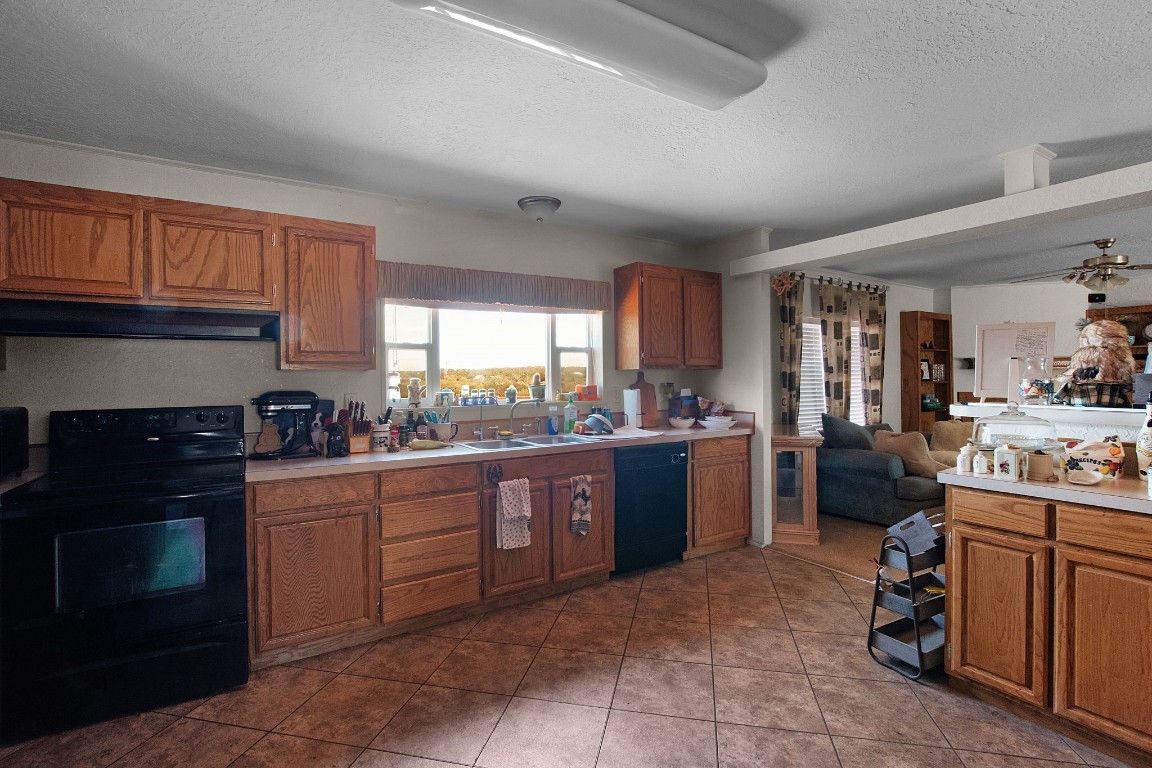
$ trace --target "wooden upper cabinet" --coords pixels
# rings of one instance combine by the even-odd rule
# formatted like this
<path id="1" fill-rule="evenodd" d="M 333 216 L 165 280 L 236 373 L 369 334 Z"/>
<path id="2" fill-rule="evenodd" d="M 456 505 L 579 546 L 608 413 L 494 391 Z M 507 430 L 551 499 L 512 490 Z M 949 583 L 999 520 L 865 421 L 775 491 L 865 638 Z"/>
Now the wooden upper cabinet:
<path id="1" fill-rule="evenodd" d="M 148 230 L 150 265 L 150 295 L 156 299 L 228 306 L 242 306 L 272 310 L 280 306 L 283 265 L 282 251 L 276 249 L 275 215 L 263 212 L 168 201 L 158 202 L 148 210 Z"/>
<path id="2" fill-rule="evenodd" d="M 722 368 L 722 322 L 721 279 L 718 273 L 693 272 L 683 277 L 684 315 L 684 365 L 690 368 Z"/>
<path id="3" fill-rule="evenodd" d="M 721 283 L 719 274 L 636 262 L 614 270 L 616 349 L 616 368 L 626 370 L 661 368 L 719 368 L 722 364 L 721 307 Z"/>
<path id="4" fill-rule="evenodd" d="M 375 231 L 373 227 L 281 216 L 286 255 L 287 292 L 281 322 L 281 367 L 297 369 L 334 369 L 367 370 L 375 367 L 376 278 Z"/>
<path id="5" fill-rule="evenodd" d="M 113 193 L 4 179 L 0 183 L 0 291 L 39 294 L 51 294 L 71 298 L 99 298 L 139 299 L 143 297 L 143 218 L 137 197 Z"/>
<path id="6" fill-rule="evenodd" d="M 683 336 L 684 310 L 681 277 L 676 270 L 648 266 L 641 270 L 642 287 L 640 292 L 641 312 L 640 328 L 641 332 L 641 367 L 663 368 L 683 366 Z"/>

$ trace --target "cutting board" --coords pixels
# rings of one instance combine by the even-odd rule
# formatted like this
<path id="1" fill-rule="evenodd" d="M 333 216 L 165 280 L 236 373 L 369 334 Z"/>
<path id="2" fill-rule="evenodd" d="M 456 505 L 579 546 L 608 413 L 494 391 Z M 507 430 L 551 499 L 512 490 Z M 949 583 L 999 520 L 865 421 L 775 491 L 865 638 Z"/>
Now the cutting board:
<path id="1" fill-rule="evenodd" d="M 639 394 L 640 428 L 658 427 L 659 419 L 656 401 L 655 386 L 645 381 L 645 375 L 641 370 L 635 383 L 631 385 L 629 389 L 637 390 Z"/>

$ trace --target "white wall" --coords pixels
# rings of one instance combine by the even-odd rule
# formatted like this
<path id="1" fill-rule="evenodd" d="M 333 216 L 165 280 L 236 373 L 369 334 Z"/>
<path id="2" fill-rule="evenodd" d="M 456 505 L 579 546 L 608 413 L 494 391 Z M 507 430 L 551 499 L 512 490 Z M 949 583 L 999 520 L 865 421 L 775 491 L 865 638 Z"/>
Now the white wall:
<path id="1" fill-rule="evenodd" d="M 1087 304 L 1088 290 L 1081 286 L 1062 282 L 983 286 L 964 286 L 951 288 L 954 358 L 975 357 L 976 325 L 1014 322 L 1056 322 L 1055 355 L 1068 357 L 1076 348 L 1078 332 L 1074 321 L 1085 316 L 1085 309 L 1108 306 L 1132 306 L 1152 303 L 1152 278 L 1132 278 L 1129 283 L 1109 291 L 1106 304 Z M 974 371 L 956 369 L 954 379 L 956 391 L 972 391 L 974 384 Z"/>
<path id="2" fill-rule="evenodd" d="M 690 251 L 677 245 L 564 226 L 562 215 L 542 225 L 518 213 L 507 216 L 439 207 L 416 202 L 178 164 L 84 148 L 0 135 L 0 176 L 353 222 L 376 226 L 378 259 L 612 281 L 612 269 L 638 260 L 682 266 L 694 265 Z M 335 400 L 355 391 L 374 412 L 382 402 L 381 372 L 304 372 L 276 370 L 276 345 L 247 342 L 12 338 L 8 340 L 7 368 L 0 371 L 0 405 L 24 405 L 30 409 L 32 442 L 45 441 L 48 410 L 66 409 L 242 403 L 267 390 L 306 389 Z M 611 313 L 605 314 L 605 382 L 608 392 L 633 383 L 635 372 L 614 370 L 614 333 Z M 695 385 L 693 372 L 648 371 L 648 381 L 674 381 L 683 386 Z M 250 430 L 257 423 L 253 408 L 245 414 Z"/>

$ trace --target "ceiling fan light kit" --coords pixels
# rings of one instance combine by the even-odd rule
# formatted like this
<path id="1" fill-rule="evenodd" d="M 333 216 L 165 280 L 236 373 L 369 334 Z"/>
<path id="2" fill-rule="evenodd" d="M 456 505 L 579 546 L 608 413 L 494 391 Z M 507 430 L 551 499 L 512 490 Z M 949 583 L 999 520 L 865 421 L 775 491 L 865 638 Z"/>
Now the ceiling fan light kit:
<path id="1" fill-rule="evenodd" d="M 1116 238 L 1102 238 L 1092 242 L 1101 252 L 1099 256 L 1087 258 L 1079 265 L 1054 272 L 1014 281 L 1013 284 L 1060 276 L 1063 282 L 1082 285 L 1092 291 L 1102 291 L 1129 283 L 1129 278 L 1119 274 L 1116 270 L 1152 269 L 1152 264 L 1129 264 L 1129 256 L 1122 254 L 1108 254 L 1107 249 L 1115 245 Z"/>
<path id="2" fill-rule="evenodd" d="M 391 0 L 400 7 L 427 14 L 629 82 L 709 110 L 717 110 L 763 85 L 768 73 L 762 63 L 616 0 L 564 0 L 559 2 L 512 0 Z"/>

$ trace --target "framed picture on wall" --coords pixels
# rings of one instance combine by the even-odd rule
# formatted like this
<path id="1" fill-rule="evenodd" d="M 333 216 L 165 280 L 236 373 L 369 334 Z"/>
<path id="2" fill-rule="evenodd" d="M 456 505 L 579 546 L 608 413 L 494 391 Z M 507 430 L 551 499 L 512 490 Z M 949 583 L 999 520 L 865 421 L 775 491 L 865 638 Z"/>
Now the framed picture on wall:
<path id="1" fill-rule="evenodd" d="M 927 381 L 931 380 L 931 368 L 928 360 L 921 360 L 920 363 L 921 381 Z"/>

